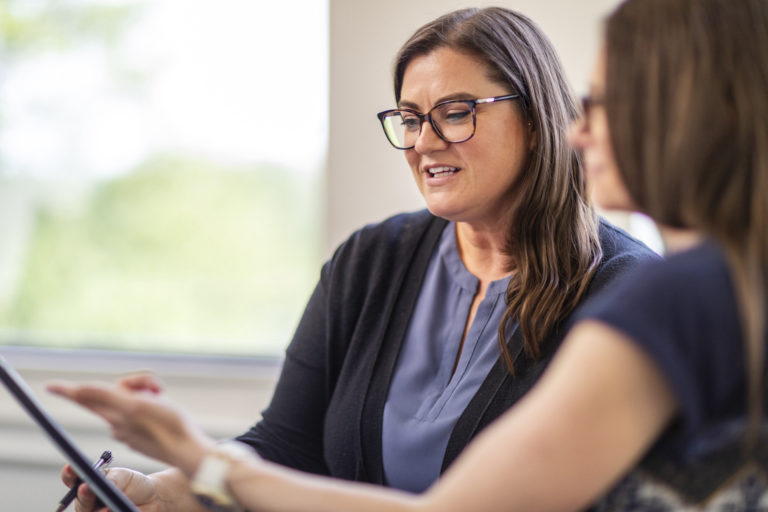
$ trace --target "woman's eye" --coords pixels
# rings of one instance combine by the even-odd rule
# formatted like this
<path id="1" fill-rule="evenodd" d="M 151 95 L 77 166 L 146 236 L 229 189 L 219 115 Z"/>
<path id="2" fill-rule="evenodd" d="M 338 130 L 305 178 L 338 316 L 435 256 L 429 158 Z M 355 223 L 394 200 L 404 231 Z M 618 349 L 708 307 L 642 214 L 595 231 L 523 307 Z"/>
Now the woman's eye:
<path id="1" fill-rule="evenodd" d="M 456 123 L 468 121 L 471 117 L 471 110 L 452 110 L 445 113 L 445 120 L 449 122 Z"/>
<path id="2" fill-rule="evenodd" d="M 408 131 L 418 131 L 420 126 L 420 122 L 419 118 L 414 116 L 408 117 L 402 117 L 402 126 Z"/>

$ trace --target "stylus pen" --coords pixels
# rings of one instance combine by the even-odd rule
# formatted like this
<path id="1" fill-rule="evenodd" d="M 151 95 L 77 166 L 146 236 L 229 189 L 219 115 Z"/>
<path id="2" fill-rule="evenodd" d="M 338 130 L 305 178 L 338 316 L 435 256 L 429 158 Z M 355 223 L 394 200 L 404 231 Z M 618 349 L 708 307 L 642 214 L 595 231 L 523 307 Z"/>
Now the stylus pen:
<path id="1" fill-rule="evenodd" d="M 67 508 L 72 503 L 76 497 L 78 488 L 82 483 L 82 479 L 78 478 L 75 483 L 60 501 L 56 512 L 61 512 Z M 108 450 L 103 452 L 99 459 L 93 464 L 93 469 L 98 469 L 103 468 L 109 464 L 112 460 L 112 456 L 111 451 Z"/>

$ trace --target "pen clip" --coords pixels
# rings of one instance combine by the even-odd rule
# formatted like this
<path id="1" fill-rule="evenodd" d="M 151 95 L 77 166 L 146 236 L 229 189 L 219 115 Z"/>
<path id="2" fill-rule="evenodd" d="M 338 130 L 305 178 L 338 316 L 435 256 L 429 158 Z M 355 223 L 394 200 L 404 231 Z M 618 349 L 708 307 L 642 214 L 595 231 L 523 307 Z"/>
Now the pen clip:
<path id="1" fill-rule="evenodd" d="M 103 473 L 108 465 L 112 462 L 113 457 L 111 451 L 107 450 L 102 453 L 102 454 L 98 460 L 94 463 L 93 468 L 99 470 Z"/>

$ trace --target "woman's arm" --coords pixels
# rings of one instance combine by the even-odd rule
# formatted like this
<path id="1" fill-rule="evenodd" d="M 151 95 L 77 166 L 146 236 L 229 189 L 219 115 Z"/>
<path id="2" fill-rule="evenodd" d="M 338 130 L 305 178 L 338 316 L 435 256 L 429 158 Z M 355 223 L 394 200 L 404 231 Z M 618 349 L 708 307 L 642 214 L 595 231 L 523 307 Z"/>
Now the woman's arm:
<path id="1" fill-rule="evenodd" d="M 667 382 L 651 359 L 631 341 L 612 328 L 596 322 L 583 322 L 574 328 L 540 382 L 523 400 L 477 438 L 444 476 L 425 495 L 417 496 L 367 485 L 350 483 L 298 472 L 256 459 L 235 463 L 228 476 L 231 493 L 247 508 L 276 512 L 413 511 L 419 510 L 441 512 L 531 510 L 571 510 L 588 505 L 613 485 L 645 453 L 675 413 L 676 404 Z M 110 422 L 116 435 L 137 450 L 181 468 L 188 476 L 193 474 L 212 442 L 158 397 L 130 392 L 131 386 L 86 386 L 74 387 L 58 385 L 50 389 L 95 411 Z"/>
<path id="2" fill-rule="evenodd" d="M 318 474 L 329 474 L 324 460 L 323 435 L 324 422 L 330 397 L 327 391 L 329 387 L 329 358 L 326 335 L 329 318 L 327 290 L 331 267 L 328 262 L 322 269 L 321 277 L 310 298 L 290 344 L 287 349 L 285 359 L 269 405 L 258 422 L 248 431 L 236 439 L 251 446 L 264 458 L 286 466 Z"/>
<path id="3" fill-rule="evenodd" d="M 520 402 L 481 435 L 430 491 L 430 501 L 437 505 L 436 510 L 539 510 L 572 510 L 586 506 L 603 494 L 636 463 L 657 438 L 674 414 L 676 402 L 666 380 L 652 360 L 631 340 L 612 328 L 594 321 L 586 321 L 574 327 L 541 380 Z"/>
<path id="4" fill-rule="evenodd" d="M 229 479 L 232 492 L 246 506 L 273 512 L 389 511 L 482 512 L 518 510 L 573 510 L 587 506 L 610 488 L 647 450 L 674 414 L 676 404 L 666 381 L 651 359 L 632 342 L 613 329 L 597 322 L 584 322 L 574 329 L 539 384 L 515 407 L 477 438 L 443 477 L 423 496 L 415 496 L 375 487 L 347 483 L 290 471 L 270 464 L 248 461 L 234 467 Z"/>

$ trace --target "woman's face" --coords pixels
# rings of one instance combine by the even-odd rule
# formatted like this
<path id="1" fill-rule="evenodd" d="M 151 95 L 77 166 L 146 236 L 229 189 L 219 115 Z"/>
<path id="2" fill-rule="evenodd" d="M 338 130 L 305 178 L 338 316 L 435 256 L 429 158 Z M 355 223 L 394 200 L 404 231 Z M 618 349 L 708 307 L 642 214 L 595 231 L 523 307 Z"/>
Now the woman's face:
<path id="1" fill-rule="evenodd" d="M 430 211 L 436 215 L 450 220 L 485 226 L 496 226 L 507 223 L 515 186 L 528 161 L 533 142 L 516 99 L 476 105 L 476 130 L 473 138 L 461 143 L 448 143 L 438 137 L 428 122 L 423 123 L 415 148 L 404 151 L 416 183 Z M 445 48 L 439 48 L 426 55 L 414 58 L 408 65 L 404 73 L 399 107 L 412 109 L 425 113 L 438 103 L 449 99 L 472 99 L 492 97 L 513 93 L 510 88 L 488 79 L 488 67 L 474 57 Z"/>
<path id="2" fill-rule="evenodd" d="M 570 133 L 571 144 L 583 152 L 585 169 L 588 185 L 593 199 L 599 207 L 606 209 L 623 210 L 636 210 L 622 179 L 614 156 L 610 138 L 608 121 L 603 102 L 605 87 L 605 52 L 601 51 L 598 56 L 590 83 L 589 101 L 582 118 L 573 123 Z"/>

